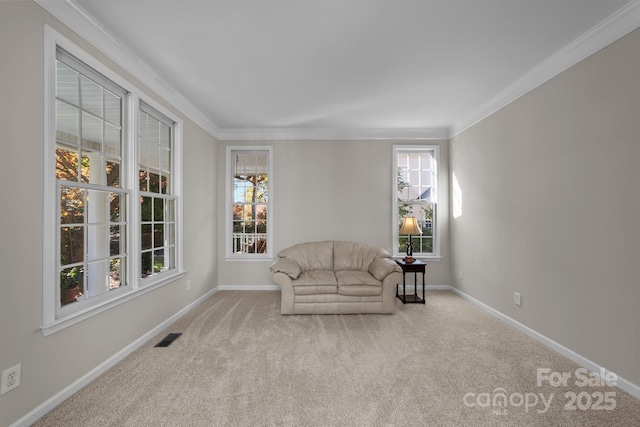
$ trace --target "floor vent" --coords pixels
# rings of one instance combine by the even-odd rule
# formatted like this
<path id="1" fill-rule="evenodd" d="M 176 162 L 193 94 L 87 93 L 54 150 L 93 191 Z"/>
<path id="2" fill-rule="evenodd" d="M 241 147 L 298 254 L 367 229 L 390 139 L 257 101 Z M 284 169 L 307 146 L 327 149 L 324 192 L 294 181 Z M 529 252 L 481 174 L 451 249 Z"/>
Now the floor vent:
<path id="1" fill-rule="evenodd" d="M 171 345 L 174 341 L 182 335 L 182 333 L 170 333 L 161 341 L 154 346 L 155 347 L 167 347 Z"/>

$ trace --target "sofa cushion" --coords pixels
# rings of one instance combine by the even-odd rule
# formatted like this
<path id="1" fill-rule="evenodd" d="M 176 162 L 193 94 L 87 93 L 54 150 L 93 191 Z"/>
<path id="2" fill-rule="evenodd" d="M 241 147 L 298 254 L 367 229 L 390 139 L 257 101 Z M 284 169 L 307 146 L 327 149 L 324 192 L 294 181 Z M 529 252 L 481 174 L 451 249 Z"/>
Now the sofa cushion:
<path id="1" fill-rule="evenodd" d="M 279 272 L 283 273 L 287 275 L 293 279 L 297 279 L 301 273 L 301 269 L 298 263 L 290 259 L 286 258 L 280 258 L 275 262 L 274 262 L 270 268 L 273 273 Z"/>
<path id="2" fill-rule="evenodd" d="M 391 273 L 395 271 L 402 272 L 401 267 L 394 261 L 390 258 L 376 258 L 370 265 L 368 271 L 377 279 L 382 280 Z"/>
<path id="3" fill-rule="evenodd" d="M 337 271 L 336 275 L 338 286 L 338 294 L 356 296 L 367 296 L 380 295 L 382 291 L 382 281 L 375 279 L 369 272 L 350 270 L 344 270 L 342 271 Z"/>
<path id="4" fill-rule="evenodd" d="M 335 274 L 332 270 L 313 270 L 311 271 L 306 271 L 301 273 L 298 279 L 292 281 L 294 292 L 297 295 L 326 294 L 333 294 L 337 293 L 337 282 Z"/>
<path id="5" fill-rule="evenodd" d="M 356 242 L 340 241 L 334 242 L 334 268 L 336 271 L 343 270 L 353 270 L 368 271 L 370 265 L 376 257 L 390 257 L 387 252 L 380 248 Z"/>
<path id="6" fill-rule="evenodd" d="M 333 251 L 333 241 L 327 241 L 325 242 L 314 242 L 298 244 L 282 250 L 278 253 L 278 257 L 287 258 L 294 261 L 300 266 L 302 271 L 321 270 L 334 270 Z"/>

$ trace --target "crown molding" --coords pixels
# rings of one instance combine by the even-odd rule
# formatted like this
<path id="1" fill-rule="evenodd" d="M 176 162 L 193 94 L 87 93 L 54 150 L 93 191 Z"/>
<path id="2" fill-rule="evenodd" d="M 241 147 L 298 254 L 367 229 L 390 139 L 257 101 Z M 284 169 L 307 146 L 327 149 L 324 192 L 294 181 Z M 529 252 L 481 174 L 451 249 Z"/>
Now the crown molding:
<path id="1" fill-rule="evenodd" d="M 629 33 L 640 26 L 640 0 L 634 0 L 545 60 L 472 113 L 469 117 L 451 127 L 451 138 L 466 130 L 537 87 Z"/>
<path id="2" fill-rule="evenodd" d="M 274 140 L 370 140 L 378 139 L 393 140 L 437 140 L 450 138 L 450 128 L 444 128 L 386 129 L 373 128 L 369 129 L 309 128 L 268 128 L 246 129 L 227 129 L 221 128 L 218 133 L 218 139 L 229 141 Z"/>
<path id="3" fill-rule="evenodd" d="M 88 42 L 168 102 L 214 137 L 218 138 L 218 129 L 216 125 L 166 80 L 162 77 L 100 23 L 72 0 L 33 0 L 39 5 L 50 13 Z"/>

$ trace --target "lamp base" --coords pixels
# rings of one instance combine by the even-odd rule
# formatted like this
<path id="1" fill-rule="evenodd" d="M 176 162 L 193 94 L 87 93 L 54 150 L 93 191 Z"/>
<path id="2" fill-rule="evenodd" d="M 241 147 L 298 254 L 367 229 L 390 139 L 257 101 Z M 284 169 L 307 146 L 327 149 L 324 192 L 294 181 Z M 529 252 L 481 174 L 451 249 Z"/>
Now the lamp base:
<path id="1" fill-rule="evenodd" d="M 408 256 L 404 258 L 405 263 L 409 264 L 413 263 L 415 259 L 411 256 Z"/>

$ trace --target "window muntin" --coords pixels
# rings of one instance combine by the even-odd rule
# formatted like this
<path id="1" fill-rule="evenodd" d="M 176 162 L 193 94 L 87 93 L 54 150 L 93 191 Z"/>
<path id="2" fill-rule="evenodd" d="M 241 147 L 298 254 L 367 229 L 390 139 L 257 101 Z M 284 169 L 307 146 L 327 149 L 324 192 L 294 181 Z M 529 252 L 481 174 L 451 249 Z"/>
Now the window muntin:
<path id="1" fill-rule="evenodd" d="M 122 126 L 125 110 L 123 101 L 127 92 L 96 72 L 87 72 L 87 66 L 78 66 L 78 61 L 59 48 L 56 55 L 55 102 L 55 124 L 56 138 L 55 161 L 56 165 L 55 176 L 59 199 L 57 227 L 58 253 L 57 271 L 60 308 L 77 301 L 82 302 L 127 285 L 125 278 L 128 258 L 126 247 L 126 192 L 121 189 L 122 175 Z"/>
<path id="2" fill-rule="evenodd" d="M 140 273 L 142 278 L 156 275 L 176 268 L 176 198 L 173 194 L 172 181 L 172 137 L 174 123 L 169 119 L 146 104 L 141 103 L 138 113 L 139 131 L 138 138 L 139 160 L 139 174 L 141 241 Z"/>
<path id="3" fill-rule="evenodd" d="M 270 150 L 254 149 L 232 149 L 229 154 L 230 182 L 231 202 L 229 207 L 231 220 L 231 232 L 229 237 L 230 253 L 234 256 L 263 256 L 270 253 L 270 237 L 269 232 L 271 224 L 270 209 Z"/>
<path id="4" fill-rule="evenodd" d="M 437 204 L 437 177 L 438 147 L 432 146 L 394 147 L 395 200 L 394 207 L 394 254 L 399 255 L 405 251 L 409 239 L 409 235 L 400 235 L 399 232 L 404 216 L 415 216 L 422 232 L 420 236 L 411 236 L 413 244 L 413 254 L 421 256 L 439 256 L 436 228 Z"/>

